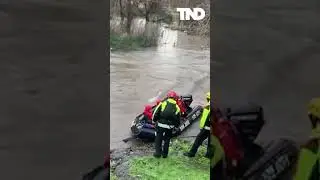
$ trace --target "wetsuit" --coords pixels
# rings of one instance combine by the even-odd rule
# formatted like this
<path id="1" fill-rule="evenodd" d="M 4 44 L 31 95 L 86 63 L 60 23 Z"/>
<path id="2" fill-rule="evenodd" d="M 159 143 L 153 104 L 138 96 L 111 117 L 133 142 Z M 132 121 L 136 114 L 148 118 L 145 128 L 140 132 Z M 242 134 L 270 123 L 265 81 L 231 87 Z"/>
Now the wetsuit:
<path id="1" fill-rule="evenodd" d="M 159 157 L 162 155 L 163 158 L 166 158 L 168 154 L 169 148 L 170 140 L 172 136 L 172 131 L 174 127 L 178 128 L 180 124 L 180 109 L 175 100 L 171 98 L 168 98 L 162 102 L 156 107 L 154 111 L 152 120 L 157 123 L 156 124 L 156 132 L 155 147 L 155 151 L 154 155 L 155 157 Z M 164 145 L 162 147 L 162 145 L 163 140 L 164 141 Z"/>
<path id="2" fill-rule="evenodd" d="M 188 153 L 185 153 L 185 155 L 190 157 L 194 157 L 199 147 L 200 147 L 204 140 L 208 138 L 207 152 L 205 156 L 208 157 L 209 157 L 210 151 L 211 151 L 209 147 L 210 137 L 210 105 L 208 104 L 204 107 L 200 121 L 200 131 L 197 136 L 194 142 L 192 147 Z"/>

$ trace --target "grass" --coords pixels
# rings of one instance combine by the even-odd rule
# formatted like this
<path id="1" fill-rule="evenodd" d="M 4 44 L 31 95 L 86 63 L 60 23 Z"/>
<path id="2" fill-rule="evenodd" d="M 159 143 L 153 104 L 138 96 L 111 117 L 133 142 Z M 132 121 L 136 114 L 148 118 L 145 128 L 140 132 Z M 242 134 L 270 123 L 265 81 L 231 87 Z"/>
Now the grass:
<path id="1" fill-rule="evenodd" d="M 124 51 L 137 50 L 141 48 L 150 47 L 155 45 L 155 44 L 154 40 L 142 35 L 129 36 L 125 35 L 121 35 L 114 33 L 110 33 L 110 46 L 112 49 L 113 50 L 120 50 Z"/>
<path id="2" fill-rule="evenodd" d="M 110 173 L 110 179 L 113 180 L 118 180 L 118 178 L 115 174 L 113 170 L 111 170 Z"/>
<path id="3" fill-rule="evenodd" d="M 196 179 L 201 180 L 206 180 L 210 178 L 209 169 L 209 160 L 203 156 L 205 155 L 206 148 L 203 146 L 200 147 L 197 154 L 195 158 L 190 158 L 183 156 L 183 152 L 187 152 L 191 146 L 191 142 L 176 139 L 171 145 L 169 154 L 166 159 L 162 158 L 157 159 L 150 155 L 149 156 L 137 157 L 132 158 L 130 162 L 130 175 L 137 178 L 141 180 L 151 180 L 155 179 L 160 180 L 166 180 L 170 179 L 181 180 L 192 180 Z"/>

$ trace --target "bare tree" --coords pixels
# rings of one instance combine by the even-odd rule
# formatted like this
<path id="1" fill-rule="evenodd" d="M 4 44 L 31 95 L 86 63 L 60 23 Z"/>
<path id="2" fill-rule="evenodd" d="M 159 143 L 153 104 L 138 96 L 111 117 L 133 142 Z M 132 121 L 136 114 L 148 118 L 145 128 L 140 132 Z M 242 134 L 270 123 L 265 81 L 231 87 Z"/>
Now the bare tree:
<path id="1" fill-rule="evenodd" d="M 127 12 L 126 17 L 127 17 L 126 30 L 127 34 L 130 34 L 131 27 L 132 21 L 134 17 L 132 10 L 133 1 L 131 0 L 127 0 L 126 5 L 126 14 Z"/>
<path id="2" fill-rule="evenodd" d="M 158 13 L 161 8 L 161 0 L 137 0 L 139 1 L 135 1 L 135 7 L 140 15 L 144 16 L 144 17 L 147 23 L 148 22 L 150 21 L 150 17 L 153 13 L 154 14 Z"/>
<path id="3" fill-rule="evenodd" d="M 123 2 L 122 1 L 124 0 L 118 0 L 119 2 L 119 9 L 121 20 L 121 22 L 123 22 L 125 17 L 124 9 Z"/>

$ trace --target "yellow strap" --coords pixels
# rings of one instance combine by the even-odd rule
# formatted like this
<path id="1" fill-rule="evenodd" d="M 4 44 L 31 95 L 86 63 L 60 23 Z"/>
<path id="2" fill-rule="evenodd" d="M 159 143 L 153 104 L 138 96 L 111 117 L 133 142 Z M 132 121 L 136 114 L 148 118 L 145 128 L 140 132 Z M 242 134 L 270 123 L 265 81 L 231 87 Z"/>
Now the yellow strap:
<path id="1" fill-rule="evenodd" d="M 207 118 L 210 112 L 210 109 L 204 108 L 202 114 L 200 121 L 199 128 L 200 126 L 200 129 L 204 128 Z"/>
<path id="2" fill-rule="evenodd" d="M 167 105 L 167 101 L 164 101 L 161 105 L 161 111 L 164 111 Z"/>
<path id="3" fill-rule="evenodd" d="M 307 180 L 310 178 L 312 171 L 314 165 L 319 157 L 316 156 L 318 155 L 309 150 L 305 148 L 302 148 L 300 153 L 299 156 L 296 173 L 295 172 L 294 180 Z"/>
<path id="4" fill-rule="evenodd" d="M 169 103 L 176 104 L 176 101 L 173 99 L 170 98 L 165 101 L 168 101 Z"/>
<path id="5" fill-rule="evenodd" d="M 170 103 L 175 104 L 176 110 L 175 114 L 177 115 L 178 114 L 181 112 L 180 108 L 177 104 L 177 103 L 174 99 L 168 98 L 170 99 L 165 100 Z M 163 108 L 163 110 L 164 110 L 164 109 Z"/>
<path id="6" fill-rule="evenodd" d="M 168 99 L 165 101 L 158 104 L 153 113 L 152 119 L 154 119 L 154 116 L 156 112 L 157 112 L 159 107 L 161 107 L 161 111 L 164 111 L 166 107 L 168 102 L 174 104 L 175 104 L 176 108 L 176 112 L 175 113 L 176 115 L 181 112 L 179 106 L 177 105 L 175 100 L 168 98 L 170 99 Z"/>
<path id="7" fill-rule="evenodd" d="M 180 113 L 181 111 L 180 112 L 180 108 L 177 104 L 176 107 L 176 112 L 175 113 L 176 115 Z"/>

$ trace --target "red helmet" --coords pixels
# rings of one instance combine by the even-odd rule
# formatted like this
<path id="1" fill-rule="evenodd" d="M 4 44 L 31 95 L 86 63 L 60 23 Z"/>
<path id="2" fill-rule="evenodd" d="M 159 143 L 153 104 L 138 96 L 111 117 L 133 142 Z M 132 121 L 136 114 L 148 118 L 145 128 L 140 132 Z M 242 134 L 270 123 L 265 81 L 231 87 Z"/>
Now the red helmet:
<path id="1" fill-rule="evenodd" d="M 178 96 L 176 92 L 171 90 L 171 91 L 168 92 L 167 95 L 168 98 L 172 98 L 176 99 Z"/>
<path id="2" fill-rule="evenodd" d="M 149 112 L 152 111 L 152 106 L 150 105 L 145 105 L 145 109 L 144 110 L 145 112 Z"/>

